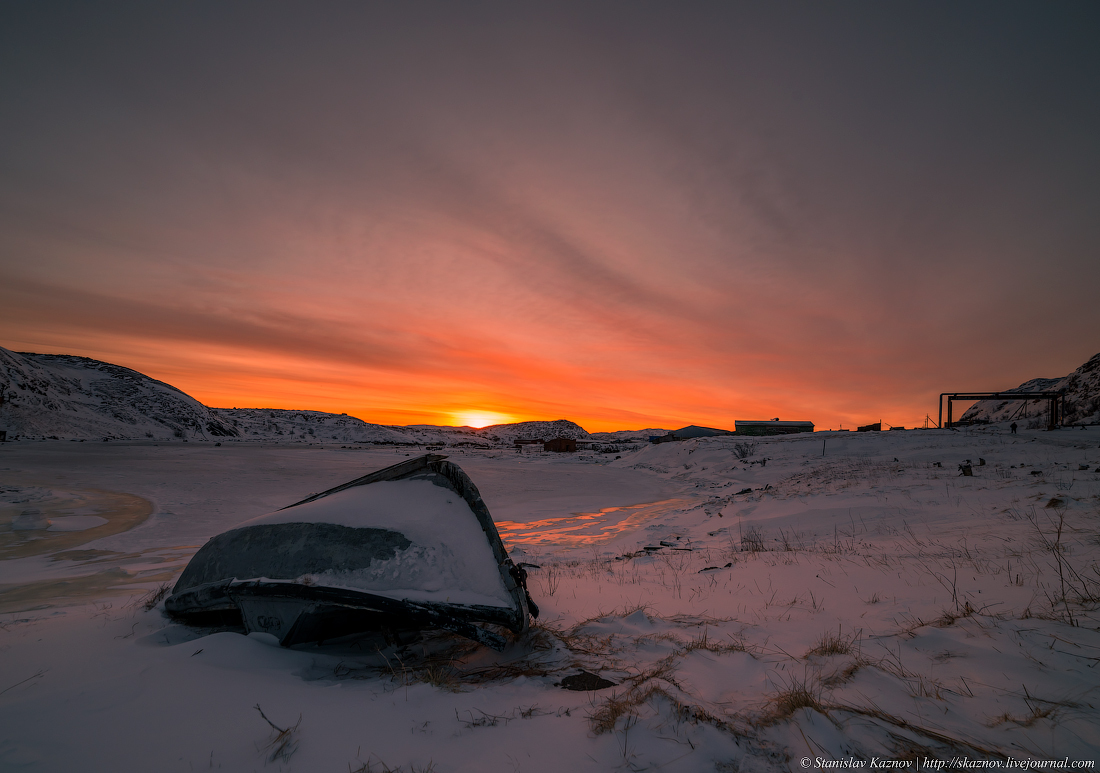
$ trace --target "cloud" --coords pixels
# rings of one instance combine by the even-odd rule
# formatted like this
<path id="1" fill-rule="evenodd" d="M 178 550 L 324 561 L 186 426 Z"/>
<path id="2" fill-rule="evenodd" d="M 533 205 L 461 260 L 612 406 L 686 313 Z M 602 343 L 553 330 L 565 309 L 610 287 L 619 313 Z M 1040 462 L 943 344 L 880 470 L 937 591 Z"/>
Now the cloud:
<path id="1" fill-rule="evenodd" d="M 1 25 L 4 145 L 0 147 L 0 313 L 7 343 L 115 358 L 220 402 L 267 401 L 427 420 L 463 407 L 535 418 L 582 418 L 595 424 L 730 423 L 735 418 L 793 413 L 827 424 L 896 414 L 911 425 L 944 387 L 1009 387 L 1035 375 L 1067 372 L 1095 352 L 1100 316 L 1090 290 L 1100 279 L 1096 222 L 1100 96 L 1086 86 L 1100 71 L 1085 12 L 1015 10 L 991 22 L 980 13 L 867 7 L 846 9 L 620 6 L 512 8 L 477 4 L 423 13 L 411 7 L 340 7 L 325 14 L 299 9 L 150 8 L 134 13 L 5 9 Z"/>

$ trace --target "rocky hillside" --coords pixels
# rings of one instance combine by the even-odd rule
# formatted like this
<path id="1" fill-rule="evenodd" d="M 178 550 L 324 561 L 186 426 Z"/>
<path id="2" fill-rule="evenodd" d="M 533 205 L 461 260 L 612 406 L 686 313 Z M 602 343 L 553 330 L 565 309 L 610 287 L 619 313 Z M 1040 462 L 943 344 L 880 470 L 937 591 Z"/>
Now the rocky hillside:
<path id="1" fill-rule="evenodd" d="M 17 353 L 0 348 L 0 429 L 7 430 L 9 437 L 39 437 L 63 439 L 139 438 L 158 439 L 235 437 L 238 432 L 215 416 L 211 410 L 176 388 L 124 367 L 78 356 Z"/>
<path id="2" fill-rule="evenodd" d="M 1083 424 L 1100 423 L 1100 354 L 1097 354 L 1072 373 L 1064 377 L 1051 379 L 1035 378 L 1009 391 L 1063 391 L 1065 395 L 1065 424 Z M 962 420 L 969 420 L 993 422 L 1017 421 L 1028 426 L 1032 424 L 1045 426 L 1046 400 L 1018 401 L 979 401 L 962 415 Z"/>
<path id="3" fill-rule="evenodd" d="M 515 441 L 521 439 L 539 439 L 545 441 L 555 438 L 588 439 L 590 434 L 574 422 L 563 419 L 552 421 L 533 421 L 489 426 L 474 431 L 486 441 L 496 445 L 514 445 Z"/>
<path id="4" fill-rule="evenodd" d="M 659 428 L 647 428 L 635 430 L 621 430 L 606 432 L 600 432 L 590 433 L 590 438 L 597 441 L 624 443 L 636 443 L 647 442 L 650 437 L 666 435 L 673 430 Z"/>
<path id="5" fill-rule="evenodd" d="M 358 442 L 409 444 L 424 442 L 401 429 L 366 423 L 360 419 L 344 414 L 336 414 L 305 410 L 222 408 L 209 408 L 210 412 L 223 424 L 237 432 L 243 440 L 262 440 L 353 443 Z"/>

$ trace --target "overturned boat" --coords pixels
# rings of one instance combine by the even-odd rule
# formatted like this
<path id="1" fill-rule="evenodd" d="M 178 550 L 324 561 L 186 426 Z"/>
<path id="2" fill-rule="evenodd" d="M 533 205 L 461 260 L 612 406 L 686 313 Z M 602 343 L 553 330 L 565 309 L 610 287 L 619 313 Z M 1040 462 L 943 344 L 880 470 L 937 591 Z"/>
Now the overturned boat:
<path id="1" fill-rule="evenodd" d="M 508 557 L 494 523 L 475 485 L 461 469 L 441 455 L 430 454 L 397 464 L 312 496 L 273 513 L 255 518 L 212 538 L 192 558 L 165 603 L 166 612 L 182 622 L 200 625 L 243 625 L 245 631 L 271 633 L 285 646 L 324 640 L 367 631 L 397 632 L 430 628 L 448 630 L 499 650 L 507 643 L 503 636 L 478 624 L 500 625 L 520 635 L 539 612 L 527 592 L 525 572 Z"/>

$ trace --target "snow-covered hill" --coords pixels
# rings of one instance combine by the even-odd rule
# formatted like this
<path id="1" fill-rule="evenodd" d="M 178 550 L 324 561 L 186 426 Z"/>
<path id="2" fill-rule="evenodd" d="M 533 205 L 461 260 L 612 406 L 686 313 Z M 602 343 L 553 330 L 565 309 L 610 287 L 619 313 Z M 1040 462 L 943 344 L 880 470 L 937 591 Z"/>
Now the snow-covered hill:
<path id="1" fill-rule="evenodd" d="M 7 430 L 9 437 L 49 437 L 61 439 L 138 438 L 166 439 L 177 438 L 216 438 L 237 436 L 236 430 L 220 421 L 208 408 L 176 388 L 127 368 L 79 356 L 18 353 L 0 348 L 0 429 Z"/>
<path id="2" fill-rule="evenodd" d="M 210 412 L 224 424 L 235 429 L 243 440 L 269 440 L 319 442 L 359 442 L 412 444 L 424 441 L 401 429 L 368 423 L 346 414 L 337 414 L 306 410 L 223 408 L 209 408 Z"/>
<path id="3" fill-rule="evenodd" d="M 243 439 L 263 439 L 281 441 L 384 443 L 451 446 L 466 445 L 495 447 L 512 446 L 517 439 L 536 438 L 544 440 L 559 437 L 587 439 L 589 434 L 578 425 L 567 420 L 526 422 L 496 425 L 480 428 L 427 425 L 393 426 L 370 424 L 351 416 L 311 411 L 269 409 L 211 408 L 211 412 L 225 423 L 240 432 Z"/>
<path id="4" fill-rule="evenodd" d="M 352 416 L 314 411 L 261 408 L 209 408 L 178 389 L 128 368 L 79 356 L 18 353 L 0 348 L 0 429 L 8 431 L 8 437 L 70 439 L 230 439 L 292 443 L 385 443 L 419 445 L 512 446 L 518 438 L 589 438 L 588 432 L 569 420 L 524 422 L 479 428 L 424 425 L 399 427 L 371 424 Z"/>
<path id="5" fill-rule="evenodd" d="M 1065 395 L 1065 424 L 1088 424 L 1100 422 L 1100 354 L 1097 354 L 1068 376 L 1053 379 L 1043 378 L 1032 379 L 1006 392 L 1049 391 L 1063 391 Z M 1041 423 L 1045 420 L 1047 405 L 1045 400 L 1019 401 L 997 401 L 979 401 L 962 415 L 962 420 L 993 422 L 1031 420 Z"/>
<path id="6" fill-rule="evenodd" d="M 475 431 L 487 441 L 495 445 L 514 445 L 515 441 L 521 439 L 539 439 L 544 441 L 556 438 L 586 439 L 590 437 L 589 433 L 574 422 L 564 419 L 552 421 L 532 421 L 488 426 Z"/>
<path id="7" fill-rule="evenodd" d="M 649 437 L 666 435 L 673 430 L 659 428 L 645 428 L 647 429 L 629 430 L 622 430 L 603 432 L 590 433 L 590 439 L 599 441 L 623 443 L 626 442 L 648 442 Z"/>

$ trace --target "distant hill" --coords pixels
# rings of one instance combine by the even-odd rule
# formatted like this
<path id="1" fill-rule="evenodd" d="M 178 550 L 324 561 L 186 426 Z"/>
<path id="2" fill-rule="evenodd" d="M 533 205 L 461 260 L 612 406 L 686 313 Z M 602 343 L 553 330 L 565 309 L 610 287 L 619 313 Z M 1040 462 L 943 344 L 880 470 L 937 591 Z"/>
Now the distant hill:
<path id="1" fill-rule="evenodd" d="M 694 425 L 690 425 L 673 431 L 673 434 L 680 438 L 689 438 L 709 437 L 734 434 L 727 430 L 718 429 Z"/>
<path id="2" fill-rule="evenodd" d="M 609 442 L 648 442 L 649 437 L 667 435 L 671 430 L 660 428 L 647 428 L 635 430 L 621 430 L 615 431 L 590 433 L 590 438 L 594 440 Z"/>
<path id="3" fill-rule="evenodd" d="M 1065 423 L 1070 424 L 1100 423 L 1100 354 L 1096 354 L 1070 375 L 1060 378 L 1035 378 L 1005 392 L 1022 391 L 1065 391 Z M 1045 426 L 1046 404 L 1045 400 L 1019 401 L 997 401 L 980 401 L 963 413 L 961 419 L 994 422 L 1017 421 L 1021 423 L 1034 421 Z"/>
<path id="4" fill-rule="evenodd" d="M 176 388 L 128 368 L 79 356 L 18 353 L 0 347 L 0 427 L 11 438 L 170 440 L 234 439 L 254 441 L 344 443 L 388 443 L 424 446 L 441 445 L 511 446 L 519 438 L 549 439 L 559 437 L 586 439 L 590 435 L 580 426 L 568 420 L 524 422 L 479 428 L 424 425 L 399 427 L 371 424 L 352 416 L 314 411 L 259 408 L 210 408 Z"/>
<path id="5" fill-rule="evenodd" d="M 176 388 L 128 368 L 78 356 L 17 353 L 0 348 L 0 429 L 6 429 L 10 436 L 97 439 L 104 438 L 145 438 L 154 439 L 235 437 L 239 432 L 220 420 L 211 410 Z"/>
<path id="6" fill-rule="evenodd" d="M 537 439 L 545 441 L 559 437 L 573 439 L 588 439 L 590 436 L 588 432 L 574 422 L 564 419 L 552 421 L 533 421 L 508 424 L 494 425 L 475 430 L 479 435 L 497 444 L 513 445 L 517 439 Z"/>
<path id="7" fill-rule="evenodd" d="M 226 426 L 232 427 L 243 440 L 273 440 L 319 442 L 364 442 L 410 444 L 421 442 L 417 437 L 400 429 L 367 423 L 358 418 L 346 415 L 304 410 L 226 408 L 209 408 L 210 412 Z"/>

